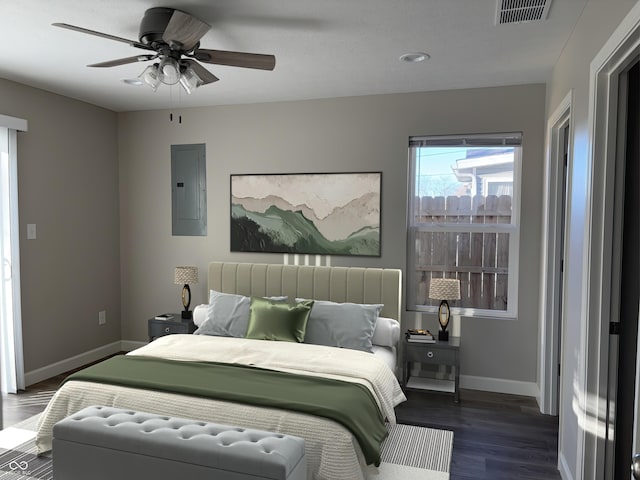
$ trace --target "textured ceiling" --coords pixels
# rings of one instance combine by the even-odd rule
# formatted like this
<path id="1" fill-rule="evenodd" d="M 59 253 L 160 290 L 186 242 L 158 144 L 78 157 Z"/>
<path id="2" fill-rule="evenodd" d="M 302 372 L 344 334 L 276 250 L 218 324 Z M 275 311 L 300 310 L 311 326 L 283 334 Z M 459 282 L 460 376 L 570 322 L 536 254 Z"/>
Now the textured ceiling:
<path id="1" fill-rule="evenodd" d="M 479 87 L 546 82 L 587 0 L 554 0 L 546 20 L 527 23 L 496 25 L 496 0 L 174 0 L 170 3 L 158 3 L 151 0 L 20 0 L 14 1 L 0 0 L 0 36 L 3 46 L 0 52 L 0 77 L 71 97 L 117 111 L 125 111 L 307 99 Z M 89 64 L 148 52 L 114 41 L 53 27 L 50 23 L 63 22 L 138 41 L 138 25 L 146 9 L 155 6 L 173 7 L 186 11 L 211 25 L 211 30 L 200 40 L 203 48 L 275 54 L 277 61 L 273 72 L 212 65 L 205 65 L 220 81 L 200 88 L 188 97 L 179 86 L 162 85 L 156 93 L 147 87 L 126 85 L 120 80 L 139 76 L 146 64 L 138 63 L 105 69 L 87 68 Z M 428 61 L 415 64 L 399 62 L 403 52 L 426 51 L 432 57 Z"/>

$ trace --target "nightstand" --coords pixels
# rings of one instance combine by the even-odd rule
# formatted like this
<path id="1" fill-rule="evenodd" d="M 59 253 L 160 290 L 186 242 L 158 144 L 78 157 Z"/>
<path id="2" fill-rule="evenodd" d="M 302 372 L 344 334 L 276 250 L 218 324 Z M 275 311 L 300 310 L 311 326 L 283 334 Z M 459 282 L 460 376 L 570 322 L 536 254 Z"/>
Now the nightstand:
<path id="1" fill-rule="evenodd" d="M 450 337 L 448 342 L 438 341 L 434 343 L 428 343 L 408 342 L 405 338 L 403 346 L 402 379 L 404 388 L 410 390 L 429 390 L 450 393 L 454 396 L 454 402 L 459 402 L 459 375 L 460 355 L 459 351 L 460 343 L 460 337 Z M 438 365 L 446 365 L 454 368 L 455 372 L 454 380 L 448 380 L 418 377 L 411 377 L 411 362 L 423 364 Z"/>
<path id="2" fill-rule="evenodd" d="M 192 334 L 197 328 L 191 319 L 182 319 L 180 313 L 176 313 L 172 319 L 168 320 L 161 320 L 153 318 L 148 320 L 148 334 L 150 342 L 158 337 L 173 334 Z"/>

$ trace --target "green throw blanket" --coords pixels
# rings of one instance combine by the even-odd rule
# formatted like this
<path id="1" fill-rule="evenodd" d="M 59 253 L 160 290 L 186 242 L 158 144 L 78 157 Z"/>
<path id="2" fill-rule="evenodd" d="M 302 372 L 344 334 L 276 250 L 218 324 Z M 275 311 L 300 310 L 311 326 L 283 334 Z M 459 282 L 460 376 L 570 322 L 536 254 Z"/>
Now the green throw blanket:
<path id="1" fill-rule="evenodd" d="M 380 465 L 380 443 L 388 436 L 384 420 L 370 391 L 364 385 L 331 379 L 300 375 L 233 364 L 177 361 L 141 356 L 116 356 L 70 375 L 65 381 L 76 380 L 110 384 L 152 390 L 169 392 L 294 411 L 324 417 L 335 421 L 346 427 L 358 441 L 368 464 Z"/>

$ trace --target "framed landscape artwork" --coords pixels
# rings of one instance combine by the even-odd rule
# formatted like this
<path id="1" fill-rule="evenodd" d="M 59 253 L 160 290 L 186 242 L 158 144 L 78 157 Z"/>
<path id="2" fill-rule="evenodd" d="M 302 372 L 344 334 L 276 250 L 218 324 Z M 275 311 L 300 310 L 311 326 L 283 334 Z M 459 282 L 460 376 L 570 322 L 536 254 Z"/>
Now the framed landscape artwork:
<path id="1" fill-rule="evenodd" d="M 359 173 L 268 174 L 231 175 L 231 251 L 242 252 L 260 252 L 329 255 L 380 256 L 380 240 L 381 172 Z"/>

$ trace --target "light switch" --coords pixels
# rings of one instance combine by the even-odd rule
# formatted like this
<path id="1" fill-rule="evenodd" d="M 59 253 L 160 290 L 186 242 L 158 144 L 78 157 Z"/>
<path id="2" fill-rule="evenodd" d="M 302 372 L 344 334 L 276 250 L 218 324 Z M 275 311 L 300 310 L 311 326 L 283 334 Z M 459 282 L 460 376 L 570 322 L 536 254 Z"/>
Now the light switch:
<path id="1" fill-rule="evenodd" d="M 27 238 L 28 240 L 32 239 L 36 239 L 36 224 L 27 224 Z"/>

